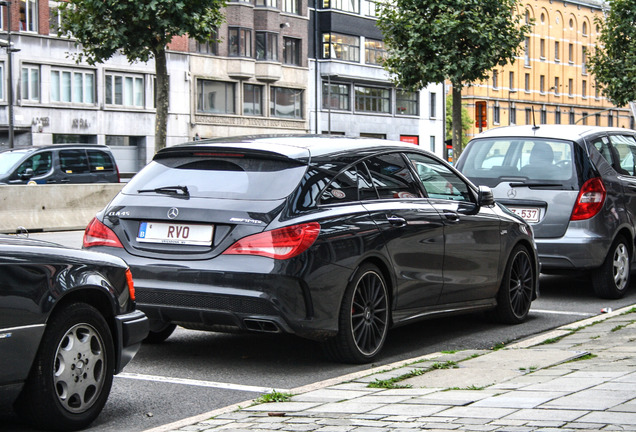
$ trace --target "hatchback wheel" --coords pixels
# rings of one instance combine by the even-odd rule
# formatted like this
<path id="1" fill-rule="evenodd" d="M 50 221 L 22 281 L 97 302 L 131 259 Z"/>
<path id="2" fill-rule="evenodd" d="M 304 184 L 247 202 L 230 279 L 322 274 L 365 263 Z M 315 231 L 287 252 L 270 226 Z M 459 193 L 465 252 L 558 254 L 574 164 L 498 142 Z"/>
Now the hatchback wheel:
<path id="1" fill-rule="evenodd" d="M 328 357 L 336 361 L 351 363 L 366 363 L 375 359 L 383 346 L 387 335 L 389 323 L 389 307 L 387 287 L 383 277 L 378 268 L 368 263 L 359 268 L 354 277 L 348 286 L 339 313 L 339 332 L 335 337 L 323 343 L 323 347 Z"/>
<path id="2" fill-rule="evenodd" d="M 144 342 L 149 343 L 161 343 L 165 341 L 172 334 L 176 328 L 176 325 L 171 323 L 153 322 L 150 326 L 150 330 L 147 336 L 144 340 Z"/>
<path id="3" fill-rule="evenodd" d="M 600 298 L 611 299 L 623 298 L 629 286 L 630 280 L 631 260 L 630 249 L 624 237 L 618 237 L 612 245 L 604 262 L 601 267 L 592 273 L 592 283 L 595 294 Z"/>
<path id="4" fill-rule="evenodd" d="M 531 305 L 536 277 L 536 272 L 531 260 L 528 250 L 524 246 L 518 245 L 513 250 L 508 261 L 497 297 L 497 307 L 491 314 L 496 321 L 508 324 L 517 324 L 525 321 Z"/>
<path id="5" fill-rule="evenodd" d="M 59 430 L 76 430 L 88 426 L 100 413 L 108 397 L 112 384 L 114 368 L 114 345 L 108 325 L 98 310 L 86 304 L 75 303 L 57 311 L 49 321 L 29 377 L 15 408 L 26 418 L 40 428 Z"/>

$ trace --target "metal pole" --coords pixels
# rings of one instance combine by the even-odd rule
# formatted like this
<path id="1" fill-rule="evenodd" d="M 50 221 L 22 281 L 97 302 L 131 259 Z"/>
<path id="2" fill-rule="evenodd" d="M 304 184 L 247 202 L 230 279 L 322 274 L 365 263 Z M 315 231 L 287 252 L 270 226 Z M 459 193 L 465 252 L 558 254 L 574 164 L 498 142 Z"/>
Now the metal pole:
<path id="1" fill-rule="evenodd" d="M 11 8 L 11 1 L 7 0 L 0 1 L 0 5 L 6 6 L 7 14 L 7 20 L 8 24 L 7 29 L 7 40 L 6 44 L 7 58 L 7 83 L 8 119 L 8 125 L 9 147 L 14 149 L 14 105 L 13 82 L 12 54 L 16 51 L 20 51 L 13 48 L 11 40 L 12 29 Z"/>
<path id="2" fill-rule="evenodd" d="M 331 75 L 328 75 L 327 80 L 328 78 L 328 135 L 331 136 Z"/>

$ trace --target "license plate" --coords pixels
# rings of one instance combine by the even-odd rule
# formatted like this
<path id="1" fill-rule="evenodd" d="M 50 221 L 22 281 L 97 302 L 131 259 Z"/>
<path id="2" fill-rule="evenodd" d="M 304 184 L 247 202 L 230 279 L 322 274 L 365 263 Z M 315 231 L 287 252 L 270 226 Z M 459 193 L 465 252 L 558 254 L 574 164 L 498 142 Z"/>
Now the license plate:
<path id="1" fill-rule="evenodd" d="M 508 209 L 528 222 L 539 222 L 540 208 L 524 208 L 508 207 Z"/>
<path id="2" fill-rule="evenodd" d="M 151 222 L 141 222 L 139 228 L 137 242 L 158 243 L 184 245 L 191 245 L 210 246 L 212 243 L 213 229 L 213 225 L 178 224 Z"/>

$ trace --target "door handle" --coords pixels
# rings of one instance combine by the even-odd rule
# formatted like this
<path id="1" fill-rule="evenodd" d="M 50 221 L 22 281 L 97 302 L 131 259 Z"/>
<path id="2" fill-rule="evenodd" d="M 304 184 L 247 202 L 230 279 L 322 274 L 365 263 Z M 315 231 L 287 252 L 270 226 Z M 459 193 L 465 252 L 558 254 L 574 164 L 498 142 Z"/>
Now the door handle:
<path id="1" fill-rule="evenodd" d="M 398 216 L 392 215 L 391 216 L 387 216 L 387 219 L 390 224 L 396 226 L 401 227 L 406 225 L 407 223 L 406 219 L 403 218 Z"/>
<path id="2" fill-rule="evenodd" d="M 460 217 L 458 213 L 449 211 L 445 211 L 443 214 L 445 218 L 449 221 L 454 223 L 458 223 L 460 221 Z"/>

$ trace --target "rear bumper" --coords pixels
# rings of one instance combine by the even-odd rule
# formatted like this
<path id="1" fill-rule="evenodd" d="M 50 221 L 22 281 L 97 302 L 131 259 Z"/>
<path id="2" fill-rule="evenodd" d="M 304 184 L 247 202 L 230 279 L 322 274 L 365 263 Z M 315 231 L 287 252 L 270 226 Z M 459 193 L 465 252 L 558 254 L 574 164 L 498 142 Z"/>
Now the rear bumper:
<path id="1" fill-rule="evenodd" d="M 541 267 L 541 271 L 545 273 L 562 271 L 591 269 L 600 267 L 605 259 L 613 239 L 587 235 L 583 232 L 571 233 L 569 230 L 564 237 L 551 239 L 535 238 Z"/>
<path id="2" fill-rule="evenodd" d="M 118 355 L 115 373 L 119 373 L 132 359 L 138 351 L 143 340 L 148 335 L 149 327 L 149 321 L 146 315 L 140 310 L 136 310 L 132 312 L 124 315 L 119 315 L 114 318 L 117 326 L 117 349 Z"/>

